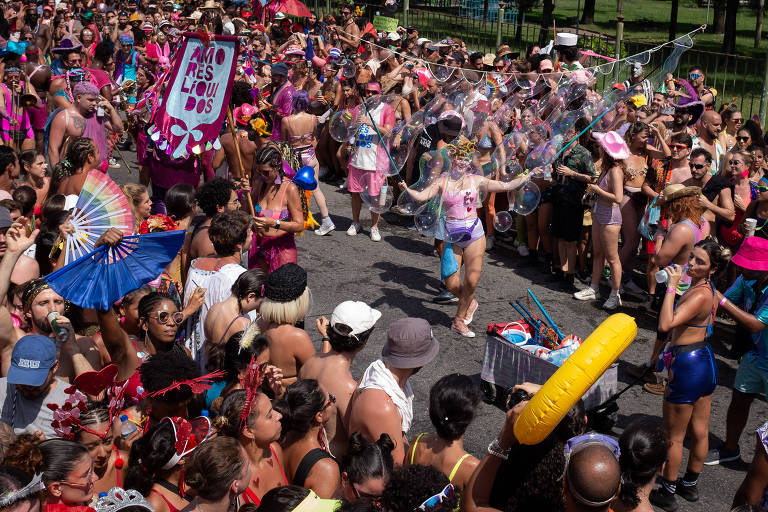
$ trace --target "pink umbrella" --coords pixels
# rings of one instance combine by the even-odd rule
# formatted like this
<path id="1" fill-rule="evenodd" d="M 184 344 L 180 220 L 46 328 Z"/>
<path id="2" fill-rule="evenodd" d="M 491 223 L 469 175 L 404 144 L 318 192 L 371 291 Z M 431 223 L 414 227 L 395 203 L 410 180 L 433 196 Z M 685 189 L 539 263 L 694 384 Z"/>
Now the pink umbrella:
<path id="1" fill-rule="evenodd" d="M 268 8 L 272 13 L 281 12 L 285 14 L 301 17 L 310 17 L 311 12 L 304 3 L 299 0 L 277 0 L 270 4 Z"/>

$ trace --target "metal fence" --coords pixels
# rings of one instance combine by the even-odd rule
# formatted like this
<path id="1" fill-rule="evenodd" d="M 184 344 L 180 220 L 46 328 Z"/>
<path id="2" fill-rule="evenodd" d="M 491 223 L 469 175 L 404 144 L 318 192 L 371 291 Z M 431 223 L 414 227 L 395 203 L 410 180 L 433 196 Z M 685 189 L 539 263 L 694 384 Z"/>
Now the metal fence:
<path id="1" fill-rule="evenodd" d="M 481 17 L 469 17 L 457 15 L 460 10 L 459 0 L 413 0 L 429 4 L 429 7 L 418 6 L 407 11 L 407 23 L 419 28 L 419 35 L 434 40 L 449 38 L 461 38 L 471 50 L 494 54 L 499 30 L 502 42 L 524 55 L 527 49 L 541 40 L 548 41 L 554 37 L 552 31 L 533 24 L 523 23 L 523 16 L 515 16 L 517 23 L 502 23 Z M 683 54 L 678 67 L 677 76 L 684 77 L 692 66 L 701 67 L 707 77 L 706 84 L 718 91 L 717 106 L 724 103 L 735 104 L 747 116 L 759 114 L 765 67 L 765 61 L 761 59 L 698 50 L 694 47 Z M 582 47 L 591 49 L 599 54 L 613 56 L 615 52 L 615 38 L 611 35 L 579 32 L 579 42 Z M 659 44 L 624 40 L 620 52 L 623 57 L 643 52 Z M 643 64 L 647 75 L 659 70 L 670 51 L 652 52 L 648 62 Z M 372 17 L 380 7 L 374 5 L 367 5 L 366 14 Z M 402 25 L 406 18 L 402 9 L 396 15 Z M 627 69 L 618 79 L 626 80 Z M 604 76 L 600 79 L 604 82 L 613 77 Z M 548 32 L 542 36 L 541 30 Z"/>

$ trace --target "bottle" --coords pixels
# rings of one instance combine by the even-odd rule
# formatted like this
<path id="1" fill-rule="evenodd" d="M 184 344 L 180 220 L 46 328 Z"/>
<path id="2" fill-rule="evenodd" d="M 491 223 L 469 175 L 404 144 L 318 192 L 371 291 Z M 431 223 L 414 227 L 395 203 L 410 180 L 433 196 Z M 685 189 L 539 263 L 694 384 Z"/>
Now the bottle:
<path id="1" fill-rule="evenodd" d="M 47 316 L 47 319 L 53 328 L 54 332 L 56 333 L 55 338 L 57 342 L 62 343 L 66 342 L 69 337 L 69 332 L 65 329 L 60 327 L 56 319 L 59 315 L 59 313 L 55 311 L 51 311 Z"/>
<path id="2" fill-rule="evenodd" d="M 121 434 L 122 438 L 127 438 L 131 435 L 138 430 L 138 426 L 134 422 L 130 421 L 129 417 L 125 414 L 120 416 L 121 423 L 122 421 L 121 428 Z"/>
<path id="3" fill-rule="evenodd" d="M 655 279 L 658 284 L 662 284 L 667 282 L 668 278 L 668 275 L 664 269 L 661 269 L 655 273 Z"/>

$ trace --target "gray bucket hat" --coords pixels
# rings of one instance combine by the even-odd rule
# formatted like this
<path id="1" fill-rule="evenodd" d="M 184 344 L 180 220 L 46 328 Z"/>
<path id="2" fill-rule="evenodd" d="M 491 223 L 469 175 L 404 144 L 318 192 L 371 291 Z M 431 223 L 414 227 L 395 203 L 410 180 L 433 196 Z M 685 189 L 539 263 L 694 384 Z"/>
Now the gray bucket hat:
<path id="1" fill-rule="evenodd" d="M 439 343 L 433 335 L 431 327 L 426 320 L 417 318 L 403 318 L 391 324 L 387 332 L 387 340 L 382 350 L 382 358 L 383 362 L 395 368 L 408 369 L 421 367 L 433 360 L 439 351 Z"/>

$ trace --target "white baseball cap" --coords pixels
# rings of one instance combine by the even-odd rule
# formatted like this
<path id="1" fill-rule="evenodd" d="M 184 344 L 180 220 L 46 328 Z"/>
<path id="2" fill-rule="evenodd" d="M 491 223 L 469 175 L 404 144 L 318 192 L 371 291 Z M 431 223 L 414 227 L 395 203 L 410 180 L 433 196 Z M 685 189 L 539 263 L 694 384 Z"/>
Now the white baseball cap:
<path id="1" fill-rule="evenodd" d="M 331 316 L 330 323 L 331 327 L 339 334 L 345 336 L 356 335 L 366 331 L 372 328 L 381 316 L 381 312 L 372 308 L 362 301 L 346 301 L 339 304 L 334 310 Z M 351 332 L 342 332 L 334 328 L 338 324 L 342 324 L 352 328 Z"/>

